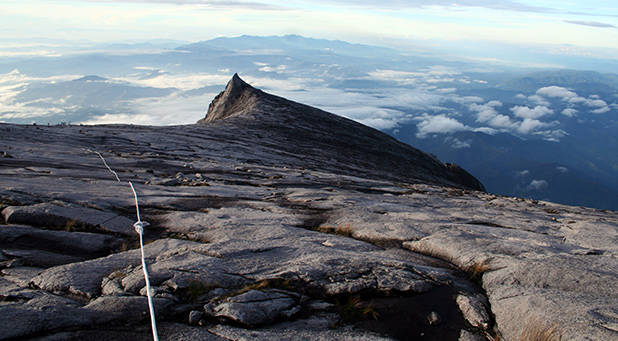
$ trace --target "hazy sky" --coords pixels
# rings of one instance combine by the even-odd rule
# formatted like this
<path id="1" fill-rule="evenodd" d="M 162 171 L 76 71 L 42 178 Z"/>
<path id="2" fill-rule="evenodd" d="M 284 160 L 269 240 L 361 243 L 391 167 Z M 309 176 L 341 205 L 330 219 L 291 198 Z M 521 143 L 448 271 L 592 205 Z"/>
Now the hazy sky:
<path id="1" fill-rule="evenodd" d="M 0 40 L 35 38 L 79 39 L 99 41 L 137 40 L 162 38 L 194 41 L 242 34 L 265 35 L 298 34 L 314 37 L 346 40 L 355 42 L 391 45 L 406 41 L 425 40 L 480 40 L 522 44 L 567 44 L 576 47 L 593 47 L 618 48 L 618 5 L 616 0 L 541 0 L 537 1 L 521 0 L 354 0 L 332 1 L 328 0 L 306 1 L 298 0 L 280 1 L 258 0 L 231 1 L 187 0 L 70 0 L 63 1 L 26 0 L 2 0 L 0 4 Z"/>

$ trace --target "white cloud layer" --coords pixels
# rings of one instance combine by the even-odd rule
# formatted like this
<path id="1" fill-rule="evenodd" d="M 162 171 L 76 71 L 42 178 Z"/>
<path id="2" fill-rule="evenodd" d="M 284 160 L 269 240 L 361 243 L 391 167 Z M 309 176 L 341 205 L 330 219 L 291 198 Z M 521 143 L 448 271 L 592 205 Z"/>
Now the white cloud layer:
<path id="1" fill-rule="evenodd" d="M 201 73 L 179 74 L 169 74 L 162 70 L 161 73 L 153 77 L 144 79 L 139 75 L 132 77 L 123 77 L 115 78 L 115 80 L 127 82 L 138 86 L 162 88 L 174 88 L 186 91 L 206 86 L 226 84 L 232 75 L 230 74 L 215 74 Z"/>
<path id="2" fill-rule="evenodd" d="M 551 124 L 541 122 L 541 121 L 535 119 L 529 118 L 525 118 L 517 129 L 518 132 L 524 134 L 529 134 L 541 128 L 543 128 L 551 126 Z"/>
<path id="3" fill-rule="evenodd" d="M 584 105 L 593 109 L 589 112 L 596 114 L 602 114 L 611 110 L 607 103 L 597 95 L 591 95 L 587 98 L 580 96 L 575 92 L 566 88 L 558 86 L 550 86 L 541 88 L 536 91 L 537 96 L 541 95 L 547 97 L 554 98 L 558 98 L 572 106 L 577 105 Z M 565 109 L 562 113 L 567 116 L 572 116 L 577 112 L 575 111 Z"/>
<path id="4" fill-rule="evenodd" d="M 561 111 L 561 114 L 570 117 L 574 117 L 577 113 L 579 111 L 573 108 L 566 108 Z"/>
<path id="5" fill-rule="evenodd" d="M 537 119 L 547 115 L 554 114 L 553 110 L 545 106 L 537 106 L 533 108 L 530 108 L 526 106 L 515 106 L 510 109 L 515 116 L 525 119 Z"/>
<path id="6" fill-rule="evenodd" d="M 420 121 L 417 125 L 418 131 L 416 137 L 423 138 L 430 134 L 440 134 L 458 132 L 456 131 L 470 130 L 465 125 L 453 118 L 448 117 L 442 114 L 433 116 L 425 114 L 422 116 L 414 118 Z"/>
<path id="7" fill-rule="evenodd" d="M 60 81 L 64 81 L 81 77 L 78 75 L 68 75 L 44 77 L 32 77 L 21 73 L 16 69 L 6 74 L 0 74 L 0 120 L 5 121 L 9 121 L 13 119 L 22 119 L 42 117 L 61 114 L 67 111 L 74 110 L 74 106 L 65 105 L 65 99 L 42 98 L 26 102 L 17 102 L 16 97 L 30 86 L 34 84 L 52 84 Z"/>
<path id="8" fill-rule="evenodd" d="M 552 98 L 560 98 L 564 100 L 567 100 L 571 98 L 578 97 L 577 93 L 563 87 L 555 86 L 545 87 L 541 88 L 536 91 L 537 95 L 540 95 Z"/>
<path id="9" fill-rule="evenodd" d="M 498 115 L 496 108 L 503 106 L 502 102 L 496 100 L 492 100 L 484 104 L 473 103 L 469 105 L 469 109 L 474 112 L 477 112 L 477 117 L 476 121 L 481 123 L 485 123 L 490 121 Z"/>

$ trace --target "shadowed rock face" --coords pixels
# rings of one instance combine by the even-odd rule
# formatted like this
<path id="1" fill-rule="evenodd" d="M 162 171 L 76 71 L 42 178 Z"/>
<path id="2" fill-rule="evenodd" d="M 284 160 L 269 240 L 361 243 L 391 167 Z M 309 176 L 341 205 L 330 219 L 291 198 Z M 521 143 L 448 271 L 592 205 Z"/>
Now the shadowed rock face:
<path id="1" fill-rule="evenodd" d="M 265 99 L 270 96 L 260 90 L 256 89 L 249 85 L 240 78 L 237 73 L 232 78 L 228 83 L 225 90 L 215 97 L 209 106 L 206 117 L 197 123 L 207 123 L 233 116 L 247 113 L 255 109 L 257 104 L 260 99 Z"/>
<path id="2" fill-rule="evenodd" d="M 255 137 L 254 144 L 275 143 L 278 148 L 294 154 L 308 161 L 307 168 L 322 169 L 338 172 L 356 172 L 360 175 L 408 182 L 413 181 L 485 191 L 483 185 L 471 175 L 457 165 L 445 165 L 435 158 L 376 130 L 342 117 L 305 105 L 266 93 L 249 85 L 235 74 L 226 87 L 210 104 L 206 117 L 197 124 L 212 124 L 231 125 L 240 130 L 261 132 Z"/>

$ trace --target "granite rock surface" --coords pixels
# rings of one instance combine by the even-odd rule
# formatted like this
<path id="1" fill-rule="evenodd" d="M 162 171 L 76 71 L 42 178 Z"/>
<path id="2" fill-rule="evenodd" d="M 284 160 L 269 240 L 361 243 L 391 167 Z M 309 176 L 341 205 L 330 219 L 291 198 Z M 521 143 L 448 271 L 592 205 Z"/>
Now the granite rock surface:
<path id="1" fill-rule="evenodd" d="M 212 105 L 205 120 L 196 125 L 161 127 L 115 125 L 97 126 L 25 126 L 0 124 L 0 148 L 14 156 L 0 161 L 0 339 L 78 340 L 83 339 L 147 340 L 151 337 L 137 237 L 132 225 L 137 218 L 130 180 L 138 193 L 141 219 L 150 223 L 145 232 L 145 251 L 161 340 L 244 340 L 251 339 L 372 340 L 395 339 L 476 340 L 498 337 L 502 340 L 517 340 L 535 330 L 553 330 L 553 336 L 573 340 L 618 340 L 618 213 L 484 193 L 482 185 L 464 171 L 353 122 L 257 90 L 235 77 Z M 122 181 L 118 182 L 94 151 L 99 152 Z"/>

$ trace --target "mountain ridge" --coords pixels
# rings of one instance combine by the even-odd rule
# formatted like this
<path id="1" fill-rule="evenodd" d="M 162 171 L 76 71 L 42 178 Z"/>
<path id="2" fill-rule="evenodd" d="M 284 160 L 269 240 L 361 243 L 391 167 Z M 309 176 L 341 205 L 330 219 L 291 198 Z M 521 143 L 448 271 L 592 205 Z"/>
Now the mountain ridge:
<path id="1" fill-rule="evenodd" d="M 305 157 L 317 154 L 329 154 L 330 158 L 342 164 L 356 164 L 367 173 L 376 173 L 369 170 L 388 169 L 401 181 L 409 178 L 435 184 L 449 185 L 468 189 L 484 191 L 484 186 L 468 172 L 454 164 L 445 164 L 433 157 L 392 137 L 377 130 L 340 116 L 309 106 L 267 93 L 253 87 L 234 74 L 224 90 L 216 96 L 209 106 L 206 116 L 197 122 L 198 125 L 233 121 L 237 125 L 247 125 L 254 129 L 264 129 L 271 132 L 271 138 L 282 142 L 281 147 Z"/>

